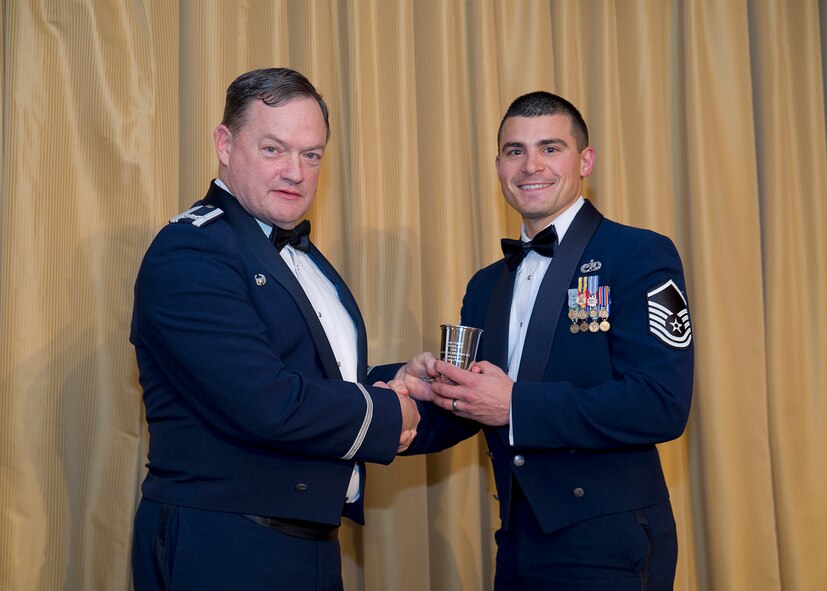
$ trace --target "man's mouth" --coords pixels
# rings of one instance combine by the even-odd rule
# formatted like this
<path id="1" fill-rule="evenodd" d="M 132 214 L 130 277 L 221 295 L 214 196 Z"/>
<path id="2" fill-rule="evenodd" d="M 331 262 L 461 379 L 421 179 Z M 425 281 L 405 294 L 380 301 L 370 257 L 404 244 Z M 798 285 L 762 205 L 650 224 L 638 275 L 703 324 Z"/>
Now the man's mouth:
<path id="1" fill-rule="evenodd" d="M 550 187 L 554 183 L 533 183 L 529 184 L 518 184 L 517 187 L 521 190 L 533 190 L 542 189 Z"/>
<path id="2" fill-rule="evenodd" d="M 300 198 L 301 194 L 294 191 L 287 190 L 283 189 L 275 189 L 272 191 L 288 198 Z"/>

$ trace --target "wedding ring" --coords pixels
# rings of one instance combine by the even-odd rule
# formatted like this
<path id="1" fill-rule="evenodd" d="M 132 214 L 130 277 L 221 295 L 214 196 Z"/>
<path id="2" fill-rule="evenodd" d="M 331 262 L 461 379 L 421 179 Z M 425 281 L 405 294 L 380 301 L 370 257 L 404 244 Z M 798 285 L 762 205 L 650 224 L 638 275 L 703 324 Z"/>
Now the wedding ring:
<path id="1" fill-rule="evenodd" d="M 457 405 L 457 401 L 458 400 L 454 399 L 452 401 L 452 409 L 454 413 L 458 412 Z"/>

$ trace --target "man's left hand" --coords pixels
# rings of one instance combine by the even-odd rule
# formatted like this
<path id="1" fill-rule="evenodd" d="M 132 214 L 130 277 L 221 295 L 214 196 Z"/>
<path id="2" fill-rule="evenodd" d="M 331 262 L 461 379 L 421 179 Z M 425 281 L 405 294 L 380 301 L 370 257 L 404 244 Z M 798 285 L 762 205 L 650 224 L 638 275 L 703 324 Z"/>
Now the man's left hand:
<path id="1" fill-rule="evenodd" d="M 434 394 L 433 403 L 462 417 L 470 419 L 489 426 L 499 426 L 508 424 L 512 393 L 513 381 L 498 367 L 486 361 L 475 363 L 468 372 L 444 361 L 436 361 L 436 370 L 444 377 L 432 382 L 431 389 Z"/>

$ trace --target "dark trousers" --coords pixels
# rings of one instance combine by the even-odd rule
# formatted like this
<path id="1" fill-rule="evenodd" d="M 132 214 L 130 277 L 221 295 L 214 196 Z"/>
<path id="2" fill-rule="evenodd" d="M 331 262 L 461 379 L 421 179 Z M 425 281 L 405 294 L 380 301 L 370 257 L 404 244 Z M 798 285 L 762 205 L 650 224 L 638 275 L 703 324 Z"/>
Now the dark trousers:
<path id="1" fill-rule="evenodd" d="M 205 511 L 179 506 L 167 505 L 142 498 L 135 519 L 132 558 L 134 591 L 232 591 L 286 590 L 305 591 L 339 591 L 343 589 L 339 540 L 317 541 L 298 538 L 269 529 L 239 514 Z"/>
<path id="2" fill-rule="evenodd" d="M 532 510 L 519 488 L 512 502 L 508 531 L 498 530 L 495 535 L 498 546 L 494 591 L 668 591 L 673 589 L 677 557 L 677 539 L 673 514 L 669 503 L 647 507 L 638 510 L 605 515 L 546 534 L 542 531 Z"/>

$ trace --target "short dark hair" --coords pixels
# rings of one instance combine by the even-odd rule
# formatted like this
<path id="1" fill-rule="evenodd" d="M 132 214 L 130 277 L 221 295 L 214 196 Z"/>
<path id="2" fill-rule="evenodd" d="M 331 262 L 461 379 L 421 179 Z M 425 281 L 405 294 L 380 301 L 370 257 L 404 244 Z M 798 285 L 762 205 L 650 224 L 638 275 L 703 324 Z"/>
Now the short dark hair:
<path id="1" fill-rule="evenodd" d="M 291 69 L 285 68 L 267 68 L 250 71 L 237 77 L 227 89 L 225 106 L 222 124 L 234 134 L 246 123 L 248 107 L 254 100 L 260 100 L 270 107 L 281 106 L 294 99 L 308 97 L 315 99 L 319 106 L 324 119 L 328 140 L 330 136 L 329 115 L 328 108 L 322 97 L 305 76 Z"/>
<path id="2" fill-rule="evenodd" d="M 571 123 L 571 132 L 576 141 L 578 151 L 582 151 L 589 145 L 588 128 L 581 114 L 573 104 L 558 95 L 543 91 L 537 91 L 520 96 L 511 103 L 500 124 L 497 137 L 498 151 L 500 147 L 502 128 L 507 118 L 514 117 L 535 117 L 557 115 L 567 115 Z"/>

